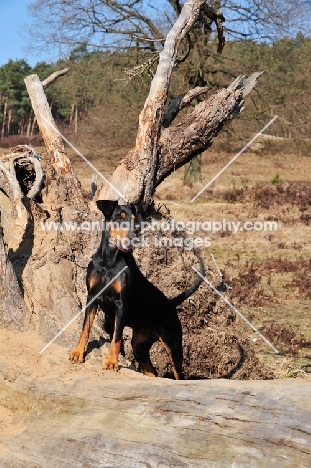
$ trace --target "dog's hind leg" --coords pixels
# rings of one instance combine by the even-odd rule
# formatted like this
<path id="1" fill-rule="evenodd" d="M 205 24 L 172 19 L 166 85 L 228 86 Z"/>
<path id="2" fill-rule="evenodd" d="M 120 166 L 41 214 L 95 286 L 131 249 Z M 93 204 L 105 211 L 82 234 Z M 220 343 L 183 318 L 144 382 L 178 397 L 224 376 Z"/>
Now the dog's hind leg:
<path id="1" fill-rule="evenodd" d="M 158 338 L 152 334 L 142 330 L 137 329 L 133 329 L 132 345 L 133 351 L 134 356 L 137 361 L 142 369 L 143 373 L 148 376 L 152 377 L 156 377 L 157 373 L 150 360 L 150 349 L 153 344 Z"/>
<path id="2" fill-rule="evenodd" d="M 88 344 L 89 334 L 97 311 L 98 305 L 95 300 L 91 305 L 87 306 L 85 312 L 85 316 L 82 329 L 79 340 L 75 349 L 70 353 L 69 359 L 73 362 L 84 362 L 84 358 L 87 345 Z M 92 301 L 93 296 L 89 294 L 87 298 L 87 304 Z"/>
<path id="3" fill-rule="evenodd" d="M 182 340 L 181 334 L 165 332 L 159 338 L 167 353 L 172 366 L 174 375 L 176 380 L 183 380 L 182 363 L 183 359 Z"/>

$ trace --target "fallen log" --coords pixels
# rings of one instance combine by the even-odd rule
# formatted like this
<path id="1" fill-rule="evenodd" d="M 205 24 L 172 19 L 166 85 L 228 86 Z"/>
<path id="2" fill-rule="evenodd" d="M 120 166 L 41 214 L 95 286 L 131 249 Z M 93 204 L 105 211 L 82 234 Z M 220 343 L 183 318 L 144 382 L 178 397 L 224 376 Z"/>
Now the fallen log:
<path id="1" fill-rule="evenodd" d="M 279 467 L 311 467 L 311 432 L 310 383 L 303 381 L 240 381 L 214 380 L 178 382 L 161 379 L 152 379 L 135 374 L 131 371 L 124 371 L 110 378 L 96 377 L 71 381 L 69 385 L 51 379 L 42 381 L 20 376 L 12 383 L 0 379 L 0 404 L 11 407 L 23 414 L 24 419 L 20 433 L 2 437 L 0 449 L 0 465 L 6 468 L 10 467 L 19 468 L 32 466 L 41 467 L 55 466 L 59 468 L 84 467 L 124 467 L 128 468 L 163 467 L 260 467 L 273 465 Z"/>

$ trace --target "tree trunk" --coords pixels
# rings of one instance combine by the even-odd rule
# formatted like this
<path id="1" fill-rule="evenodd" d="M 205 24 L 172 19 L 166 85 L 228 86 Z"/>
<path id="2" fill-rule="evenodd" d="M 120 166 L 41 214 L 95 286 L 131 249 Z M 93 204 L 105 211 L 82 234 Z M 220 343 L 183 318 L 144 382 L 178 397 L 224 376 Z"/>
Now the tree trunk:
<path id="1" fill-rule="evenodd" d="M 75 115 L 74 124 L 75 122 L 74 131 L 76 135 L 78 131 L 78 107 L 76 103 L 75 110 Z"/>
<path id="2" fill-rule="evenodd" d="M 25 300 L 30 310 L 35 312 L 36 321 L 35 325 L 41 334 L 47 339 L 51 339 L 79 310 L 85 294 L 84 277 L 85 269 L 96 239 L 96 235 L 91 239 L 88 232 L 50 230 L 45 232 L 41 226 L 46 222 L 62 223 L 64 221 L 79 225 L 86 219 L 92 218 L 82 195 L 80 184 L 75 175 L 63 144 L 62 139 L 56 128 L 44 91 L 43 86 L 37 75 L 31 75 L 25 79 L 26 85 L 47 152 L 40 157 L 45 176 L 44 188 L 41 192 L 42 202 L 27 204 L 31 218 L 31 242 L 24 246 L 19 246 L 19 251 L 12 254 L 12 261 L 17 263 L 21 254 L 27 257 L 27 261 L 18 272 L 24 288 Z"/>
<path id="3" fill-rule="evenodd" d="M 12 265 L 7 256 L 3 236 L 3 230 L 0 226 L 0 327 L 4 327 L 20 331 L 23 330 L 29 326 L 31 316 L 30 311 L 26 309 L 19 285 Z"/>
<path id="4" fill-rule="evenodd" d="M 198 154 L 198 156 L 192 159 L 189 163 L 185 165 L 184 176 L 184 182 L 186 185 L 190 185 L 194 183 L 198 183 L 202 181 L 201 170 L 201 160 L 202 156 Z"/>
<path id="5" fill-rule="evenodd" d="M 8 102 L 8 97 L 6 96 L 2 99 L 4 99 L 3 119 L 2 126 L 1 134 L 1 138 L 3 138 L 5 135 L 5 129 L 7 116 Z"/>
<path id="6" fill-rule="evenodd" d="M 71 109 L 69 121 L 69 126 L 71 127 L 73 126 L 74 116 L 75 102 L 73 102 L 71 106 Z"/>
<path id="7" fill-rule="evenodd" d="M 7 379 L 1 382 L 2 403 L 8 408 L 14 408 L 15 417 L 20 419 L 19 427 L 24 427 L 15 436 L 9 435 L 2 437 L 1 466 L 19 468 L 27 466 L 69 468 L 78 466 L 85 467 L 155 468 L 160 467 L 211 468 L 226 467 L 266 467 L 272 464 L 277 467 L 311 467 L 310 383 L 293 379 L 285 381 L 234 381 L 216 380 L 177 382 L 162 379 L 120 377 L 111 381 L 94 377 L 89 379 L 73 379 L 68 383 L 55 379 L 37 380 L 17 377 L 11 384 Z"/>
<path id="8" fill-rule="evenodd" d="M 30 136 L 33 136 L 34 134 L 34 132 L 36 124 L 36 117 L 34 117 L 31 127 L 30 132 Z"/>
<path id="9" fill-rule="evenodd" d="M 9 251 L 7 275 L 2 283 L 2 295 L 1 308 L 7 307 L 3 297 L 11 297 L 12 287 L 16 289 L 11 268 L 12 262 L 18 281 L 23 286 L 24 308 L 26 304 L 33 317 L 31 326 L 36 328 L 48 341 L 80 310 L 86 292 L 84 283 L 85 269 L 97 240 L 96 233 L 74 231 L 44 230 L 44 222 L 70 222 L 79 224 L 86 219 L 92 219 L 82 195 L 80 184 L 73 171 L 51 113 L 44 93 L 43 86 L 36 74 L 25 79 L 34 112 L 46 147 L 46 153 L 41 155 L 40 161 L 45 175 L 44 183 L 40 190 L 40 199 L 35 199 L 37 192 L 30 191 L 25 198 L 21 192 L 20 186 L 22 182 L 15 173 L 13 161 L 18 158 L 18 153 L 6 156 L 4 162 L 0 162 L 0 184 L 5 193 L 0 192 L 1 211 L 4 215 L 5 238 Z M 93 219 L 100 219 L 96 212 Z M 16 314 L 20 310 L 18 305 Z M 38 160 L 34 159 L 34 165 Z"/>
<path id="10" fill-rule="evenodd" d="M 8 116 L 7 131 L 8 136 L 10 136 L 11 132 L 12 115 L 12 110 L 10 109 L 8 112 Z"/>
<path id="11" fill-rule="evenodd" d="M 30 134 L 32 123 L 33 110 L 31 108 L 30 114 L 28 120 L 27 128 L 26 133 L 26 137 L 29 138 L 30 136 Z"/>
<path id="12" fill-rule="evenodd" d="M 18 130 L 18 134 L 21 136 L 23 136 L 24 120 L 24 116 L 22 116 L 19 121 L 18 126 L 19 127 Z"/>

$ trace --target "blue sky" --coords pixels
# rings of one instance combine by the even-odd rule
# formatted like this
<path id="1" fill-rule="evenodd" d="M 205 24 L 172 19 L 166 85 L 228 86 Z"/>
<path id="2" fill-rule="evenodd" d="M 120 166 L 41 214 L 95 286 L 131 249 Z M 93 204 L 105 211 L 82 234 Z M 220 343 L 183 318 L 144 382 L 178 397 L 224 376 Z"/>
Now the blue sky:
<path id="1" fill-rule="evenodd" d="M 26 7 L 30 0 L 0 0 L 0 18 L 1 22 L 0 31 L 0 66 L 8 62 L 9 58 L 15 60 L 24 58 L 32 67 L 39 61 L 46 59 L 43 53 L 40 56 L 28 53 L 24 50 L 25 44 L 25 39 L 23 39 L 22 35 L 25 24 L 30 21 Z"/>
<path id="2" fill-rule="evenodd" d="M 53 60 L 50 54 L 42 52 L 41 51 L 39 56 L 38 53 L 31 53 L 26 50 L 26 41 L 23 37 L 23 31 L 26 37 L 25 30 L 25 25 L 31 23 L 31 19 L 28 15 L 27 6 L 32 0 L 0 0 L 0 53 L 0 66 L 8 62 L 9 58 L 14 60 L 24 58 L 32 66 L 39 62 L 44 60 L 49 61 Z M 308 24 L 307 32 L 310 32 L 310 21 L 307 13 L 305 20 Z"/>

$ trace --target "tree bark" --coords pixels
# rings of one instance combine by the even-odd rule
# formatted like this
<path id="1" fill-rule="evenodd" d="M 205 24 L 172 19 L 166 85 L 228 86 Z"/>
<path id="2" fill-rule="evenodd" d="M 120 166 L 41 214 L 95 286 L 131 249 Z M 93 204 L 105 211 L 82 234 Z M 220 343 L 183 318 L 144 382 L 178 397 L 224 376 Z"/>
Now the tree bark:
<path id="1" fill-rule="evenodd" d="M 139 124 L 135 147 L 128 158 L 135 166 L 130 168 L 131 174 L 129 174 L 128 168 L 117 168 L 117 180 L 121 174 L 124 183 L 124 187 L 118 187 L 126 199 L 139 203 L 146 209 L 151 202 L 155 187 L 155 179 L 158 166 L 158 144 L 160 137 L 162 123 L 172 70 L 175 63 L 178 47 L 181 41 L 198 18 L 201 6 L 205 2 L 201 0 L 190 0 L 183 8 L 179 17 L 171 30 L 167 36 L 163 50 L 160 54 L 159 58 L 159 62 L 156 73 L 152 81 L 149 94 L 139 118 Z M 116 194 L 112 192 L 108 195 L 104 190 L 100 195 L 106 198 L 112 198 L 116 199 Z M 110 181 L 115 184 L 116 178 Z"/>
<path id="2" fill-rule="evenodd" d="M 11 133 L 11 129 L 12 117 L 12 111 L 11 108 L 8 112 L 8 116 L 7 131 L 8 137 Z"/>
<path id="3" fill-rule="evenodd" d="M 216 380 L 175 382 L 165 379 L 120 377 L 110 380 L 95 377 L 86 380 L 78 379 L 66 384 L 54 379 L 42 381 L 28 378 L 17 378 L 12 384 L 7 380 L 0 383 L 3 402 L 7 408 L 13 407 L 16 416 L 26 414 L 21 422 L 26 429 L 14 437 L 10 436 L 1 438 L 5 450 L 0 451 L 1 466 L 19 468 L 33 464 L 37 467 L 57 466 L 61 468 L 110 466 L 123 468 L 188 467 L 195 468 L 236 466 L 256 468 L 270 466 L 272 460 L 277 467 L 309 467 L 311 463 L 311 438 L 310 383 L 292 379 L 285 381 L 236 381 Z"/>
<path id="4" fill-rule="evenodd" d="M 85 294 L 85 286 L 84 282 L 85 268 L 97 238 L 96 233 L 84 232 L 77 230 L 59 230 L 63 221 L 79 226 L 86 219 L 90 219 L 87 205 L 83 198 L 80 184 L 75 175 L 63 144 L 62 138 L 56 126 L 44 92 L 44 84 L 39 81 L 38 75 L 31 75 L 24 80 L 26 84 L 40 131 L 47 151 L 41 156 L 43 169 L 45 174 L 45 184 L 41 193 L 42 203 L 34 203 L 29 206 L 32 220 L 32 243 L 27 248 L 29 255 L 27 262 L 20 273 L 24 289 L 26 302 L 29 308 L 36 313 L 36 328 L 47 339 L 51 339 L 79 310 Z M 47 222 L 55 222 L 56 230 L 44 231 L 41 225 Z M 57 73 L 45 81 L 45 87 L 63 73 Z"/>
<path id="5" fill-rule="evenodd" d="M 260 74 L 256 72 L 247 78 L 240 76 L 226 89 L 222 89 L 208 99 L 201 102 L 181 120 L 180 124 L 166 128 L 162 128 L 156 150 L 157 154 L 153 169 L 154 173 L 152 189 L 148 196 L 152 196 L 158 185 L 175 170 L 191 160 L 195 156 L 200 154 L 212 144 L 213 140 L 225 126 L 231 122 L 242 110 L 245 97 L 254 87 Z M 140 183 L 140 152 L 134 148 L 116 168 L 109 180 L 113 186 L 124 195 L 123 203 L 127 199 L 135 203 L 139 202 L 143 194 Z M 98 199 L 120 199 L 119 195 L 110 186 L 104 185 L 99 192 Z"/>
<path id="6" fill-rule="evenodd" d="M 20 331 L 25 329 L 30 323 L 31 313 L 26 309 L 21 290 L 11 263 L 8 259 L 4 243 L 2 227 L 0 225 L 0 327 L 4 327 Z"/>
<path id="7" fill-rule="evenodd" d="M 97 239 L 96 233 L 81 232 L 62 231 L 51 229 L 46 232 L 42 226 L 45 222 L 56 223 L 66 221 L 80 225 L 88 216 L 88 208 L 84 200 L 79 182 L 74 173 L 51 114 L 45 95 L 42 84 L 36 74 L 25 79 L 39 128 L 42 134 L 47 151 L 41 155 L 40 162 L 35 157 L 32 162 L 37 174 L 36 181 L 25 198 L 21 192 L 20 183 L 15 173 L 13 161 L 14 153 L 4 158 L 4 162 L 0 162 L 0 183 L 3 190 L 0 194 L 1 209 L 3 216 L 6 242 L 10 251 L 7 264 L 13 266 L 18 280 L 23 289 L 23 304 L 26 305 L 33 318 L 31 326 L 36 328 L 46 339 L 52 338 L 74 314 L 78 312 L 85 294 L 84 276 L 86 267 Z M 9 266 L 10 282 L 2 282 L 1 307 L 7 307 L 5 298 L 11 297 L 14 284 L 11 268 Z M 42 177 L 39 173 L 38 164 L 44 170 L 44 184 L 40 189 Z M 39 189 L 40 197 L 36 199 Z M 16 307 L 17 314 L 20 307 Z"/>
<path id="8" fill-rule="evenodd" d="M 5 135 L 5 129 L 7 116 L 8 102 L 8 98 L 6 95 L 3 99 L 4 101 L 3 118 L 3 119 L 1 134 L 2 139 Z"/>

